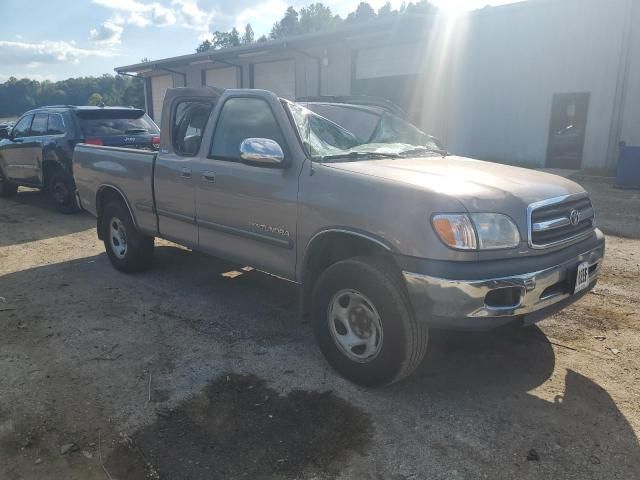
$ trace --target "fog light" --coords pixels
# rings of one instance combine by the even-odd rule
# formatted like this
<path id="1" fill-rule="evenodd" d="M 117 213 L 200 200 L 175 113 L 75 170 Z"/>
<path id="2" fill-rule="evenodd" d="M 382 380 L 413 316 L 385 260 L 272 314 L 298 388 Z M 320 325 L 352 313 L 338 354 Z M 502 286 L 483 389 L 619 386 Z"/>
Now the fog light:
<path id="1" fill-rule="evenodd" d="M 513 308 L 517 307 L 521 304 L 523 291 L 520 287 L 505 287 L 492 290 L 485 295 L 485 305 L 490 308 Z"/>

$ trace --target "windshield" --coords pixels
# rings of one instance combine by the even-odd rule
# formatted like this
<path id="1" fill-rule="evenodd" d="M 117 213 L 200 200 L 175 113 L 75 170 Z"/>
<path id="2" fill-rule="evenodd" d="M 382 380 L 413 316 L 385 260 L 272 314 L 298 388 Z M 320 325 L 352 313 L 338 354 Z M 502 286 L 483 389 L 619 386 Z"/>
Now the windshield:
<path id="1" fill-rule="evenodd" d="M 397 157 L 409 154 L 414 155 L 438 153 L 443 154 L 442 148 L 434 138 L 421 131 L 409 122 L 387 112 L 381 113 L 377 125 L 369 138 L 365 139 L 356 135 L 342 126 L 296 103 L 286 102 L 289 108 L 296 126 L 304 145 L 312 159 L 319 161 L 343 161 L 376 156 L 383 157 Z"/>

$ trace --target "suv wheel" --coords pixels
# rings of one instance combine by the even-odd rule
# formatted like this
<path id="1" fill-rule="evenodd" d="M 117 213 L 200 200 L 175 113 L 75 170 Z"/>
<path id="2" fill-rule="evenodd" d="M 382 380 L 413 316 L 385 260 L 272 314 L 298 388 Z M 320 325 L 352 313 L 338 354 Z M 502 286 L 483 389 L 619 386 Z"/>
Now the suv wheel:
<path id="1" fill-rule="evenodd" d="M 14 184 L 8 182 L 6 178 L 0 170 L 0 197 L 8 198 L 16 195 L 18 188 L 18 186 Z"/>
<path id="2" fill-rule="evenodd" d="M 72 179 L 66 173 L 59 171 L 55 171 L 51 177 L 48 186 L 48 192 L 57 210 L 65 214 L 75 213 L 79 211 L 75 196 L 75 184 Z"/>
<path id="3" fill-rule="evenodd" d="M 101 230 L 106 251 L 112 264 L 119 270 L 128 273 L 132 273 L 142 271 L 150 267 L 153 259 L 154 237 L 144 235 L 137 230 L 126 206 L 120 201 L 112 201 L 105 206 L 101 218 Z"/>
<path id="4" fill-rule="evenodd" d="M 405 377 L 415 370 L 425 356 L 428 339 L 428 330 L 425 324 L 416 320 L 398 272 L 387 259 L 379 257 L 358 257 L 335 263 L 322 273 L 315 286 L 312 299 L 312 312 L 315 331 L 322 352 L 335 370 L 350 381 L 367 386 L 377 386 L 392 383 Z"/>

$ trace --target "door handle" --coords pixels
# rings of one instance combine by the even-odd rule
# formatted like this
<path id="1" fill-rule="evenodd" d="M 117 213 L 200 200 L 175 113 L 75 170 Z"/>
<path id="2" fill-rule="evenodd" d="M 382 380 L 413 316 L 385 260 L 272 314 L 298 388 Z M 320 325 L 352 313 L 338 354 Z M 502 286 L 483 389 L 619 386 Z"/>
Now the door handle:
<path id="1" fill-rule="evenodd" d="M 181 177 L 186 178 L 191 178 L 192 174 L 192 173 L 191 169 L 184 167 L 181 171 Z"/>
<path id="2" fill-rule="evenodd" d="M 214 172 L 213 172 L 207 171 L 209 172 L 204 172 L 202 175 L 202 180 L 207 182 L 214 183 L 215 183 L 215 176 Z"/>

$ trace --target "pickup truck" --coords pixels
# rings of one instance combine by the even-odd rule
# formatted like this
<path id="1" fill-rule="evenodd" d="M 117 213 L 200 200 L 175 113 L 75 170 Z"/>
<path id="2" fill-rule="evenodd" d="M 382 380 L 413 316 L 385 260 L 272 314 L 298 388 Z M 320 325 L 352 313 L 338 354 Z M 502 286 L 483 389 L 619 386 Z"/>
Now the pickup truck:
<path id="1" fill-rule="evenodd" d="M 158 153 L 79 144 L 73 155 L 79 205 L 97 217 L 97 232 L 115 269 L 132 273 L 151 266 L 155 237 L 164 238 L 203 252 L 251 266 L 300 285 L 301 314 L 310 315 L 319 346 L 330 364 L 347 379 L 368 386 L 387 384 L 409 375 L 424 358 L 431 328 L 485 330 L 508 324 L 531 325 L 581 298 L 595 285 L 604 255 L 605 239 L 597 226 L 588 193 L 576 183 L 552 174 L 450 155 L 412 124 L 382 114 L 370 137 L 364 140 L 344 127 L 295 103 L 261 89 L 169 88 L 162 111 L 160 148 Z"/>
<path id="2" fill-rule="evenodd" d="M 10 197 L 16 195 L 19 186 L 40 188 L 48 193 L 54 206 L 62 213 L 73 213 L 78 211 L 75 199 L 75 186 L 71 166 L 73 150 L 76 144 L 83 143 L 153 149 L 159 145 L 159 129 L 143 110 L 127 107 L 79 106 L 60 105 L 41 107 L 24 113 L 12 127 L 0 128 L 0 197 Z"/>

